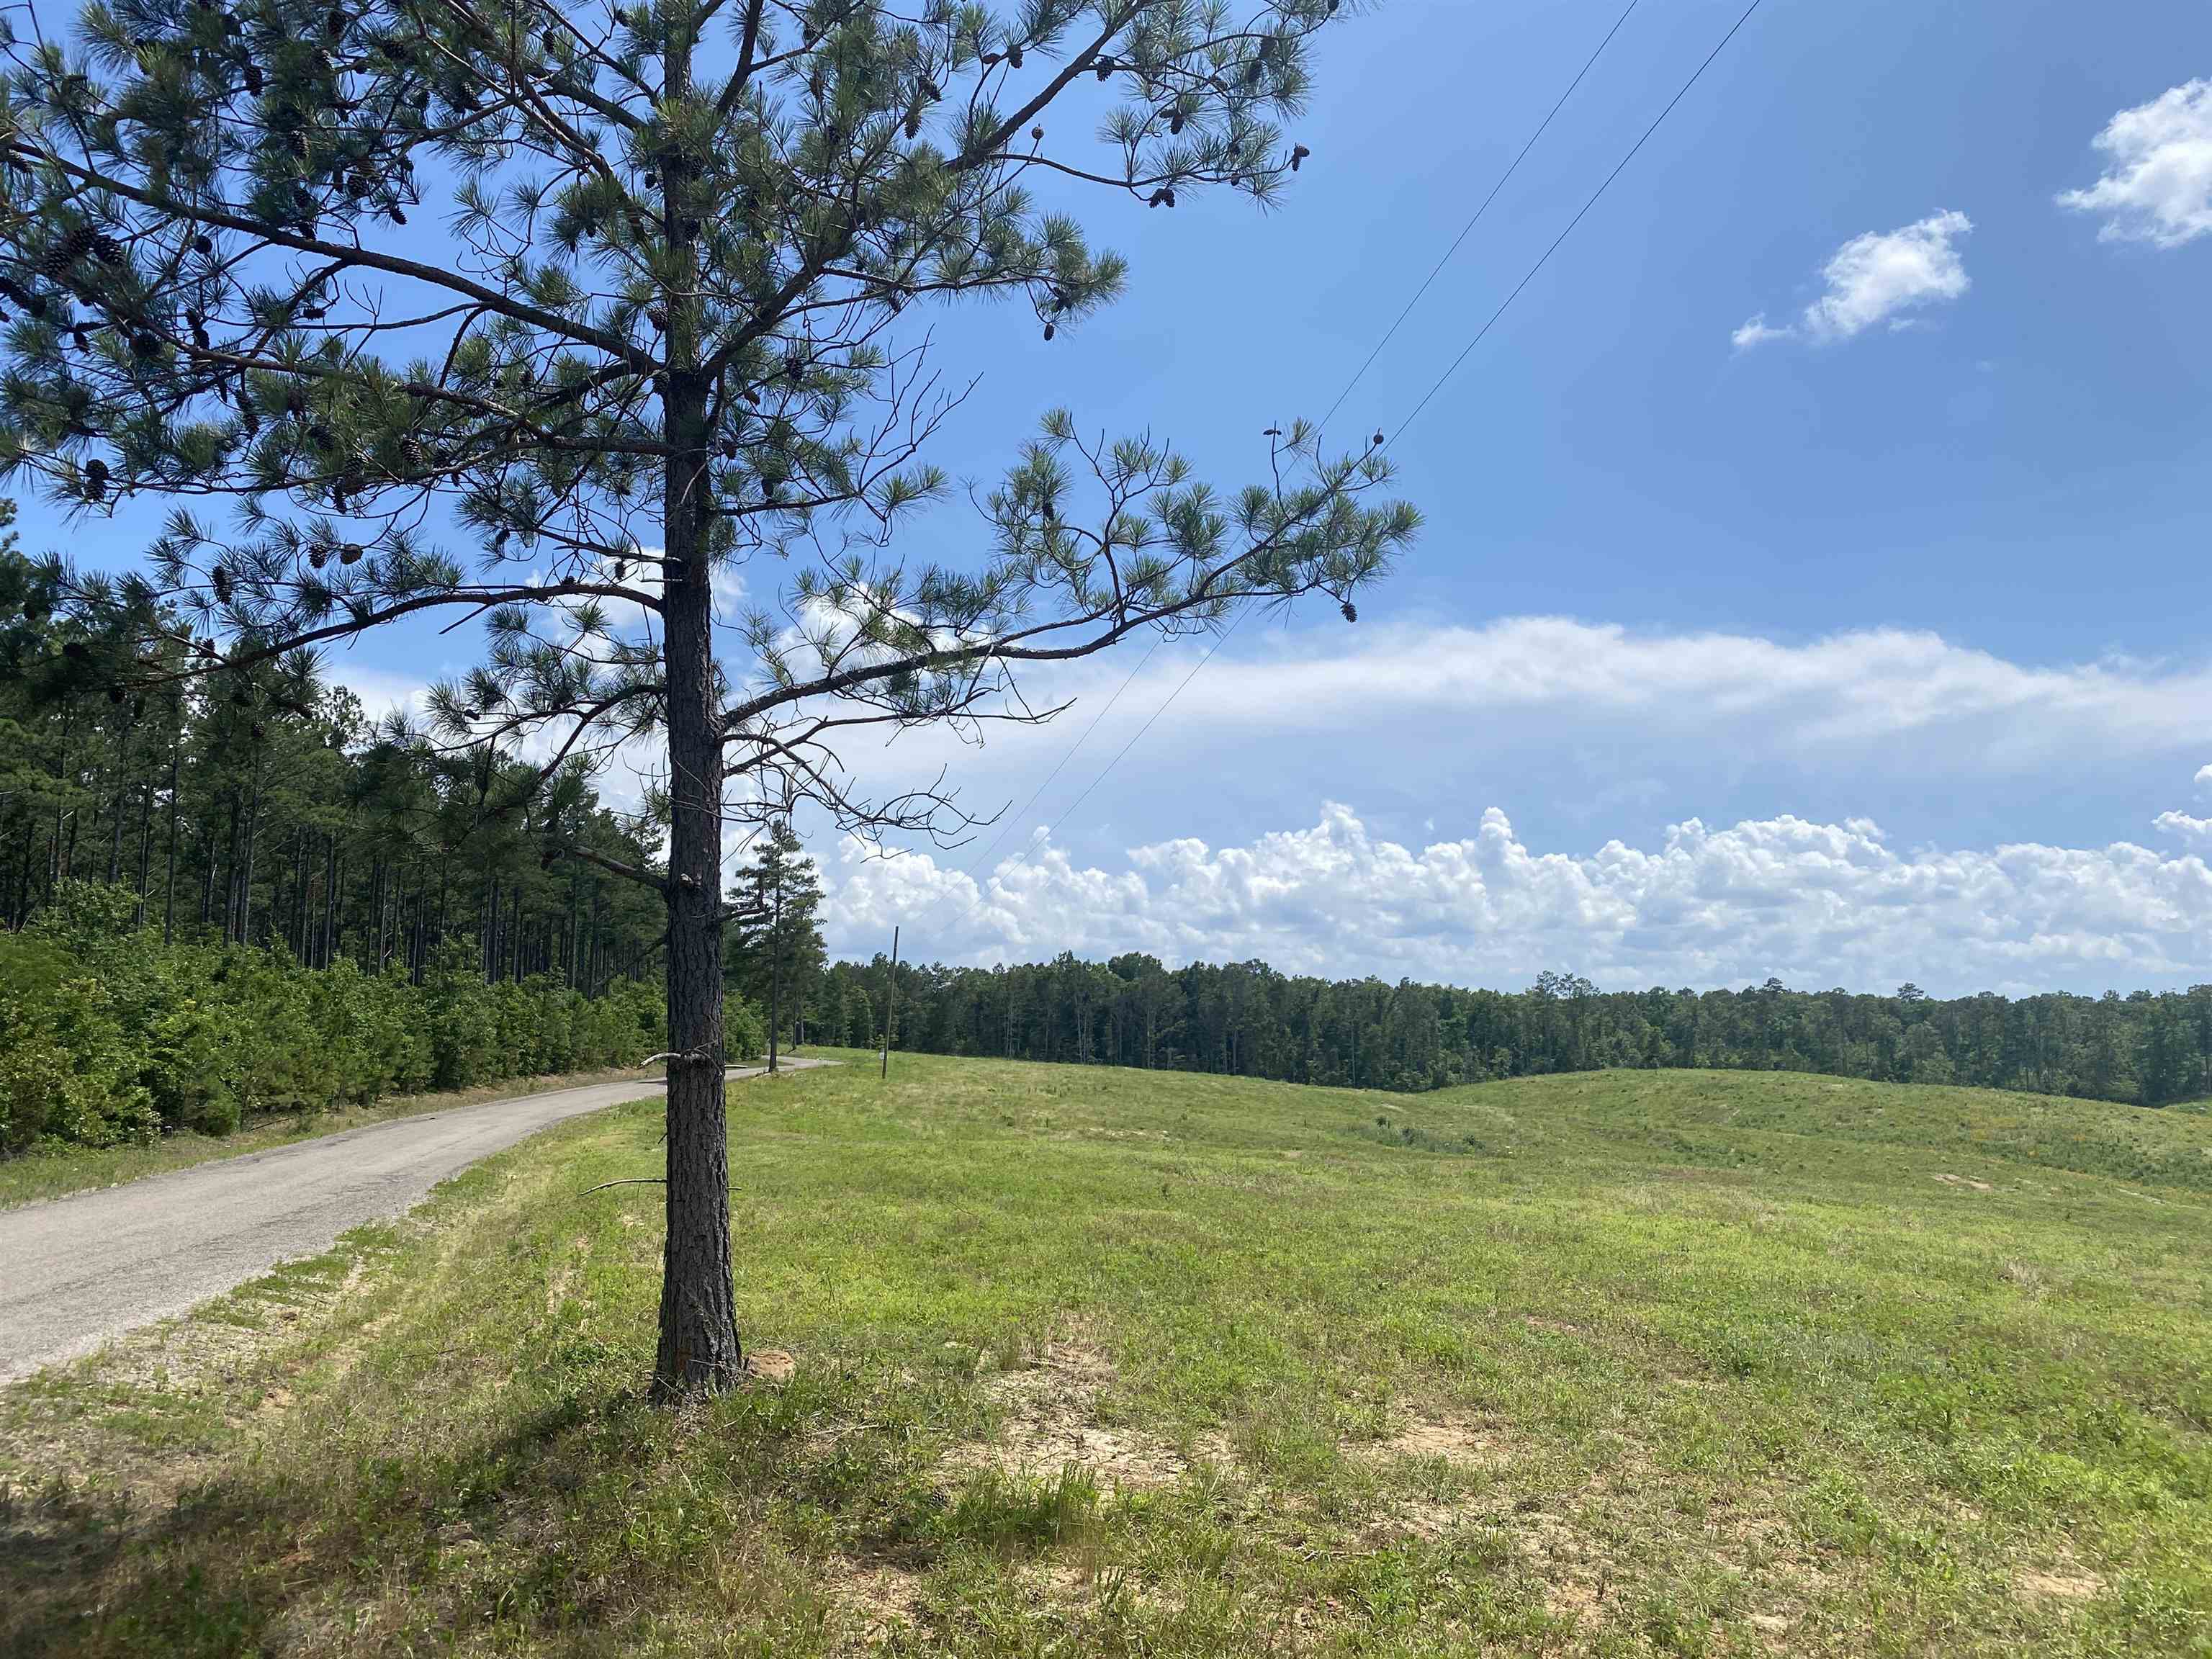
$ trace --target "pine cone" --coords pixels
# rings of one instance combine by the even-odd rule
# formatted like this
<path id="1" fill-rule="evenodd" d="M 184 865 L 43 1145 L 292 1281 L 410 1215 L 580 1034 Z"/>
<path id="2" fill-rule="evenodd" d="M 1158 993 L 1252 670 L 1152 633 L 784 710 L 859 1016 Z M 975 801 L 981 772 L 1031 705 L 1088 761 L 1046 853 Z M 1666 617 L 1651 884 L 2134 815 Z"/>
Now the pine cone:
<path id="1" fill-rule="evenodd" d="M 72 228 L 42 251 L 34 266 L 39 274 L 51 280 L 58 280 L 66 276 L 93 249 L 97 235 L 88 228 L 79 226 Z"/>

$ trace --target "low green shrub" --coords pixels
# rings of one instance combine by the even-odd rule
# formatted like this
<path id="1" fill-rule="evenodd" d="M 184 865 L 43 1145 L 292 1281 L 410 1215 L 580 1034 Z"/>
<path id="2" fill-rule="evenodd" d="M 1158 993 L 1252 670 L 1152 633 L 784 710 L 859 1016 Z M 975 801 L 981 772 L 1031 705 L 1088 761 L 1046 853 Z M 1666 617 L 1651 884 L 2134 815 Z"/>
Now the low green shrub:
<path id="1" fill-rule="evenodd" d="M 314 1111 L 433 1087 L 453 1088 L 550 1073 L 634 1064 L 665 1047 L 664 994 L 656 983 L 623 981 L 591 999 L 550 976 L 488 986 L 466 942 L 453 941 L 435 953 L 419 986 L 397 969 L 376 975 L 344 959 L 325 970 L 306 969 L 285 951 L 189 942 L 164 945 L 131 927 L 132 896 L 98 883 L 64 883 L 22 934 L 0 934 L 0 1152 L 19 1152 L 45 1140 L 105 1146 L 184 1127 L 221 1135 L 259 1113 Z M 726 1012 L 732 1056 L 750 1057 L 762 1045 L 758 1013 L 735 1000 Z"/>
<path id="2" fill-rule="evenodd" d="M 138 1079 L 124 1003 L 116 985 L 79 960 L 57 939 L 0 935 L 0 1149 L 15 1151 L 50 1137 L 99 1146 L 151 1136 L 160 1122 L 150 1093 Z"/>

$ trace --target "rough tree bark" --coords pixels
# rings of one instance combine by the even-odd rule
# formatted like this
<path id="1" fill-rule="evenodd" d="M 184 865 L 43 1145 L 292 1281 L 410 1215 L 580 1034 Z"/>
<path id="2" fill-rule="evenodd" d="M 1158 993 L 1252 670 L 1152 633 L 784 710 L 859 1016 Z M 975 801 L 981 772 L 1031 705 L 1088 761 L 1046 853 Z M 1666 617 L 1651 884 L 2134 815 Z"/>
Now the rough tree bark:
<path id="1" fill-rule="evenodd" d="M 672 816 L 666 885 L 669 924 L 665 971 L 668 1011 L 666 1229 L 655 1387 L 665 1395 L 728 1387 L 741 1376 L 743 1358 L 735 1322 L 726 1136 L 720 872 L 722 746 L 714 681 L 712 597 L 704 532 L 708 487 L 706 389 L 690 375 L 671 376 L 667 428 L 674 453 L 665 478 L 664 617 Z M 672 352 L 684 343 L 677 326 L 671 331 Z"/>

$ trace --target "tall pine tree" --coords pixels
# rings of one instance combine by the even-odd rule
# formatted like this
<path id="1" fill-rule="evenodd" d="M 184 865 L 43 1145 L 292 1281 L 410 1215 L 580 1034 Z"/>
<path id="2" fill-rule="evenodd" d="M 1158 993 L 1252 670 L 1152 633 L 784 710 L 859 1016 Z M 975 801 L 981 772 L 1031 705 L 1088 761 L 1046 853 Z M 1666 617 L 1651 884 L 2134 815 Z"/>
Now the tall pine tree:
<path id="1" fill-rule="evenodd" d="M 732 894 L 732 907 L 740 912 L 733 925 L 735 949 L 729 975 L 732 983 L 767 1012 L 769 1070 L 779 1070 L 781 1033 L 802 1030 L 806 1000 L 814 994 L 826 962 L 826 950 L 817 919 L 823 892 L 815 867 L 787 818 L 778 818 L 767 827 L 752 860 L 738 875 Z"/>
<path id="2" fill-rule="evenodd" d="M 1058 206 L 1086 194 L 1170 212 L 1209 185 L 1272 203 L 1309 154 L 1276 124 L 1310 98 L 1309 45 L 1339 0 L 111 0 L 13 40 L 0 131 L 0 294 L 15 312 L 0 381 L 0 459 L 87 514 L 145 494 L 176 502 L 148 580 L 72 579 L 79 602 L 155 617 L 149 588 L 192 606 L 165 642 L 191 672 L 223 677 L 403 619 L 486 619 L 488 662 L 434 699 L 450 743 L 507 745 L 536 732 L 546 781 L 568 759 L 650 737 L 665 757 L 665 860 L 570 852 L 650 885 L 665 903 L 670 1024 L 665 1254 L 657 1376 L 667 1394 L 728 1385 L 743 1369 L 733 1313 L 723 1103 L 721 853 L 726 817 L 751 802 L 813 800 L 846 830 L 957 832 L 966 820 L 939 791 L 878 799 L 839 764 L 838 739 L 858 730 L 1033 717 L 1009 692 L 1020 666 L 1100 651 L 1135 633 L 1217 628 L 1242 603 L 1324 595 L 1345 609 L 1416 532 L 1410 507 L 1376 500 L 1389 477 L 1376 443 L 1334 453 L 1303 423 L 1274 434 L 1260 483 L 1220 495 L 1152 438 L 1094 442 L 1055 413 L 982 507 L 982 554 L 955 566 L 903 557 L 898 532 L 948 488 L 923 452 L 957 401 L 902 314 L 962 295 L 1017 300 L 1048 341 L 1115 297 L 1125 270 Z M 173 672 L 144 639 L 145 678 Z M 493 814 L 527 809 L 527 777 Z"/>

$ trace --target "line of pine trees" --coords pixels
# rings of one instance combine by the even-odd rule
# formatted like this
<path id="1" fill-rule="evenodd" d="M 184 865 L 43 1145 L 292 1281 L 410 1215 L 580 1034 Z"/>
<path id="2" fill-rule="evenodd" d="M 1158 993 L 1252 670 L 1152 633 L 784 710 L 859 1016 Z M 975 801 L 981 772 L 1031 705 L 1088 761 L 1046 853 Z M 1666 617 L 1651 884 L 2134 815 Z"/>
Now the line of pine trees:
<path id="1" fill-rule="evenodd" d="M 1549 972 L 1517 994 L 1381 980 L 1332 981 L 1284 975 L 1259 962 L 1167 969 L 1152 957 L 1131 953 L 1099 964 L 1065 955 L 1048 963 L 983 969 L 899 964 L 894 1047 L 912 1051 L 1194 1071 L 1413 1092 L 1495 1079 L 1613 1066 L 1794 1070 L 1887 1081 L 1965 1085 L 2160 1106 L 2212 1097 L 2212 984 L 2183 993 L 1933 999 L 1909 983 L 1891 995 L 1788 990 L 1778 979 L 1744 991 L 1668 989 L 1601 993 L 1586 979 Z M 878 1039 L 891 987 L 890 963 L 880 955 L 869 963 L 837 963 L 805 989 L 810 1028 L 819 1041 L 861 1044 Z"/>
<path id="2" fill-rule="evenodd" d="M 134 896 L 134 921 L 161 937 L 283 948 L 301 963 L 322 969 L 343 957 L 374 973 L 396 965 L 417 984 L 449 941 L 469 940 L 488 983 L 546 975 L 592 995 L 616 980 L 659 973 L 652 954 L 666 924 L 663 907 L 646 888 L 552 848 L 577 847 L 634 866 L 657 863 L 658 844 L 605 810 L 579 770 L 527 790 L 532 769 L 494 743 L 443 752 L 413 740 L 404 720 L 370 722 L 353 693 L 324 681 L 306 655 L 256 671 L 125 693 L 118 654 L 131 650 L 141 681 L 143 662 L 121 625 L 106 635 L 55 616 L 53 568 L 18 553 L 12 532 L 0 540 L 0 926 L 19 932 L 72 879 L 128 887 Z M 0 501 L 0 527 L 13 520 L 14 504 Z"/>

